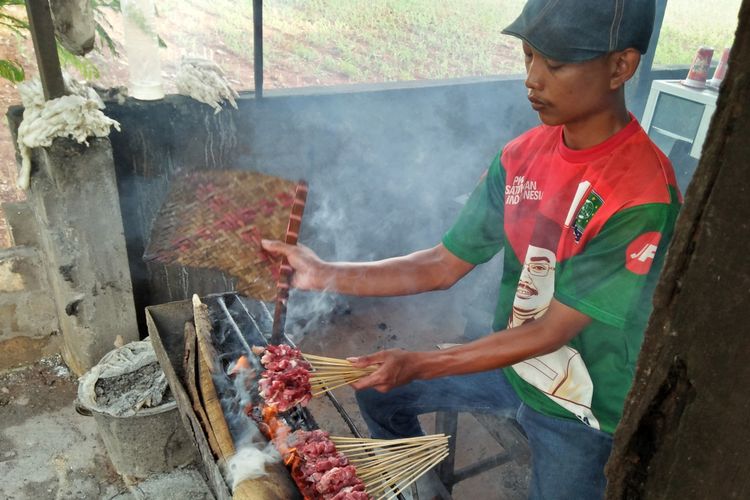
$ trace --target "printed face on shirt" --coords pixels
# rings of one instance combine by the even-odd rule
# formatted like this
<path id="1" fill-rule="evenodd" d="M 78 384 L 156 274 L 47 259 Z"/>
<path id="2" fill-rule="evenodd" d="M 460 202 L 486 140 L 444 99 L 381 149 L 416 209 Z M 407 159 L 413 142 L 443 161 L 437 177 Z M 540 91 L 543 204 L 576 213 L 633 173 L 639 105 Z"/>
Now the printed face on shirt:
<path id="1" fill-rule="evenodd" d="M 513 316 L 508 327 L 518 326 L 528 321 L 542 316 L 549 306 L 554 293 L 554 276 L 556 260 L 554 253 L 546 249 L 529 245 L 523 268 L 519 280 L 513 304 Z"/>

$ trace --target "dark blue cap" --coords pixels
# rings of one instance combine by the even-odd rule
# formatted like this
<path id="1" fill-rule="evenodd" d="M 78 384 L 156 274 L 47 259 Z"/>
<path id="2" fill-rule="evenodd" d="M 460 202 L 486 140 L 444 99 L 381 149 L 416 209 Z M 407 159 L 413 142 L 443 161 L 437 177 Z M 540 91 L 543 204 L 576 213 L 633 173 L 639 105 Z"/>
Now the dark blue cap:
<path id="1" fill-rule="evenodd" d="M 520 16 L 501 32 L 520 38 L 546 57 L 561 62 L 581 62 L 593 59 L 609 52 L 633 48 L 643 53 L 647 51 L 653 28 L 655 12 L 655 0 L 528 0 Z"/>

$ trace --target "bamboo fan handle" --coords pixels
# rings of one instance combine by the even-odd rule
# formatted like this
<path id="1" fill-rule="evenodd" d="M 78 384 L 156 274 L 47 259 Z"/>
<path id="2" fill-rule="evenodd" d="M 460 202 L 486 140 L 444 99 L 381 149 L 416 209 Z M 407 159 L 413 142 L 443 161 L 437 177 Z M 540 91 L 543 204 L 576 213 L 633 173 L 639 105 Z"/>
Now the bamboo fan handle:
<path id="1" fill-rule="evenodd" d="M 271 343 L 276 344 L 280 343 L 285 321 L 287 301 L 289 294 L 290 281 L 292 270 L 285 256 L 281 262 L 280 266 L 279 277 L 277 284 L 277 295 L 275 304 L 274 317 L 272 332 Z M 285 237 L 285 243 L 292 245 L 296 245 L 297 243 L 308 192 L 308 186 L 306 182 L 302 180 L 297 185 Z"/>

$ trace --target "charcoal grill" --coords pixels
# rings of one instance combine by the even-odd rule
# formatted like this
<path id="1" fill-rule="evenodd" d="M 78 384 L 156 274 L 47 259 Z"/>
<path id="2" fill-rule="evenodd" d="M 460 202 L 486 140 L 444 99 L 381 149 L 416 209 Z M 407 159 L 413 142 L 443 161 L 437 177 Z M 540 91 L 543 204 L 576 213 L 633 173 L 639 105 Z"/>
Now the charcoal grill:
<path id="1" fill-rule="evenodd" d="M 222 500 L 232 498 L 230 494 L 186 391 L 186 376 L 183 365 L 184 347 L 183 331 L 185 323 L 194 319 L 191 301 L 180 301 L 145 308 L 150 337 L 160 363 L 163 368 L 176 399 L 184 425 L 195 437 L 209 485 L 217 499 Z M 266 346 L 270 340 L 273 324 L 273 305 L 244 297 L 235 292 L 207 296 L 201 300 L 208 306 L 212 327 L 213 340 L 219 359 L 224 366 L 245 354 L 255 370 L 261 370 L 260 360 L 249 349 L 254 345 Z M 284 493 L 272 498 L 287 499 L 300 498 L 288 472 L 282 465 L 276 464 L 265 477 L 258 479 L 259 483 L 273 484 L 275 491 L 280 485 Z M 318 427 L 312 414 L 306 408 L 297 407 L 279 415 L 292 429 L 314 430 Z M 362 436 L 350 417 L 332 394 L 326 393 L 329 399 L 356 438 Z M 282 334 L 283 342 L 294 345 L 287 337 Z M 260 403 L 256 394 L 251 396 L 254 403 Z"/>

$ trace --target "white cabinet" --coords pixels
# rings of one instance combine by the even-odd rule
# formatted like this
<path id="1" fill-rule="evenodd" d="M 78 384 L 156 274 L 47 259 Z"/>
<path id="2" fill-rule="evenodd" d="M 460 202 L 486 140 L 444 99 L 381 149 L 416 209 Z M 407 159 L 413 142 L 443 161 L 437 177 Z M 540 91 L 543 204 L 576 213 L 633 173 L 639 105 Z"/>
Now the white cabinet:
<path id="1" fill-rule="evenodd" d="M 691 144 L 689 155 L 695 159 L 699 158 L 711 118 L 716 108 L 717 91 L 710 89 L 697 89 L 685 86 L 677 80 L 655 80 L 652 84 L 642 121 L 642 126 L 652 139 L 668 156 L 676 141 L 684 141 Z"/>

